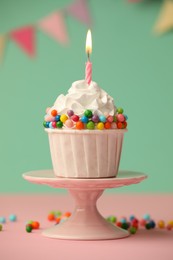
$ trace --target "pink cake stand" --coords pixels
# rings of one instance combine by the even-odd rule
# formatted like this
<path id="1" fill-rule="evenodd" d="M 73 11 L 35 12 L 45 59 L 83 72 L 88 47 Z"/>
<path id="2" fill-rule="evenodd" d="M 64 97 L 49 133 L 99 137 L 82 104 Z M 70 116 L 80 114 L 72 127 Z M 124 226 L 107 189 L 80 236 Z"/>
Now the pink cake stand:
<path id="1" fill-rule="evenodd" d="M 73 197 L 75 201 L 75 208 L 73 213 L 71 217 L 66 221 L 60 224 L 54 226 L 42 232 L 42 234 L 47 237 L 60 239 L 83 240 L 102 240 L 123 238 L 129 236 L 129 232 L 107 222 L 100 214 L 97 209 L 96 203 L 98 199 L 106 188 L 115 188 L 138 183 L 145 179 L 147 175 L 138 172 L 126 171 L 119 171 L 117 178 L 90 179 L 81 179 L 61 178 L 55 177 L 55 176 L 52 170 L 42 170 L 40 171 L 34 171 L 23 174 L 23 178 L 28 181 L 34 183 L 47 185 L 56 188 L 64 188 L 68 189 L 70 193 Z"/>

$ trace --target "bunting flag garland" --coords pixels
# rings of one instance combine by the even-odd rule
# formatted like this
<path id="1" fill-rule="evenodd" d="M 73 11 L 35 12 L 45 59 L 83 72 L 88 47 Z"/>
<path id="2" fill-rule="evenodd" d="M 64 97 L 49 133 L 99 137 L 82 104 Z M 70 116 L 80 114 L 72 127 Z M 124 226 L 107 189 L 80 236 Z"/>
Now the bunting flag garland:
<path id="1" fill-rule="evenodd" d="M 11 32 L 10 35 L 11 40 L 12 40 L 31 57 L 35 55 L 35 28 L 32 26 L 28 26 L 26 27 L 20 28 Z"/>
<path id="2" fill-rule="evenodd" d="M 82 22 L 87 25 L 91 25 L 91 18 L 89 12 L 89 11 L 86 0 L 76 0 L 76 1 L 66 8 L 67 13 L 71 15 L 81 22 Z"/>
<path id="3" fill-rule="evenodd" d="M 7 38 L 6 35 L 0 35 L 0 61 L 1 63 L 3 59 L 3 55 L 5 50 L 5 44 L 7 39 L 5 38 Z"/>
<path id="4" fill-rule="evenodd" d="M 36 33 L 36 28 L 37 28 L 45 33 L 61 44 L 65 44 L 69 41 L 64 16 L 64 14 L 68 14 L 73 16 L 81 22 L 89 26 L 91 19 L 89 14 L 89 10 L 87 4 L 87 0 L 75 0 L 72 4 L 60 10 L 53 12 L 52 13 L 29 26 L 23 26 L 14 30 L 10 31 L 3 35 L 0 35 L 0 63 L 4 53 L 7 39 L 6 35 L 9 35 L 8 39 L 16 43 L 18 47 L 22 49 L 29 57 L 34 57 L 36 54 L 36 43 L 35 39 Z"/>
<path id="5" fill-rule="evenodd" d="M 53 12 L 47 16 L 42 18 L 31 25 L 15 29 L 0 36 L 0 62 L 2 62 L 4 52 L 6 47 L 7 39 L 12 41 L 16 43 L 18 47 L 22 49 L 29 57 L 34 57 L 36 54 L 36 43 L 35 39 L 36 35 L 36 30 L 37 28 L 42 31 L 55 40 L 60 43 L 64 45 L 69 42 L 68 34 L 66 26 L 64 13 L 65 14 L 73 17 L 77 20 L 88 26 L 92 25 L 91 24 L 91 19 L 89 10 L 88 5 L 88 0 L 73 0 L 75 1 L 62 9 Z M 162 0 L 164 1 L 162 9 L 159 17 L 154 29 L 155 32 L 161 34 L 173 28 L 173 0 Z M 145 0 L 125 0 L 131 3 L 139 3 Z"/>
<path id="6" fill-rule="evenodd" d="M 165 0 L 158 20 L 155 26 L 154 31 L 157 33 L 161 34 L 170 30 L 171 29 L 173 29 L 173 1 L 171 0 Z"/>
<path id="7" fill-rule="evenodd" d="M 55 13 L 51 13 L 51 14 L 40 21 L 39 21 L 37 25 L 39 29 L 40 29 L 46 33 L 50 36 L 52 36 L 54 39 L 63 44 L 67 43 L 68 41 L 67 31 L 65 25 L 63 14 L 60 12 L 53 12 Z"/>

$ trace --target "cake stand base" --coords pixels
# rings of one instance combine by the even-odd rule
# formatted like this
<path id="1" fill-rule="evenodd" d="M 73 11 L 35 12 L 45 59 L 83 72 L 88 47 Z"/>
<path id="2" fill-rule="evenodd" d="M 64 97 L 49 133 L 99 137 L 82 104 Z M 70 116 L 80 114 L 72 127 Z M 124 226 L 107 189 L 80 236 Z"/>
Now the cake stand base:
<path id="1" fill-rule="evenodd" d="M 96 203 L 98 199 L 106 188 L 113 188 L 138 183 L 148 176 L 142 173 L 124 171 L 120 171 L 116 178 L 94 179 L 75 179 L 61 178 L 55 177 L 52 170 L 42 170 L 44 171 L 39 171 L 29 172 L 22 175 L 28 181 L 39 184 L 44 184 L 48 185 L 52 187 L 61 188 L 67 188 L 73 197 L 75 201 L 75 207 L 74 211 L 72 215 L 69 219 L 62 223 L 54 226 L 46 230 L 41 233 L 45 236 L 52 238 L 64 239 L 79 240 L 102 240 L 122 238 L 129 236 L 129 232 L 107 222 L 101 215 L 97 210 Z"/>

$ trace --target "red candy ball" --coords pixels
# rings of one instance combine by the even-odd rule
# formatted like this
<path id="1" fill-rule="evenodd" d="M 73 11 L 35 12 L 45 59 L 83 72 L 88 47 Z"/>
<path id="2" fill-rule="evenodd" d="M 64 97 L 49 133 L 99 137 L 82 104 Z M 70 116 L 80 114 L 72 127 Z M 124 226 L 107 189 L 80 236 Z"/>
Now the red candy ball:
<path id="1" fill-rule="evenodd" d="M 111 123 L 110 122 L 106 122 L 104 125 L 105 129 L 110 129 L 111 127 Z"/>
<path id="2" fill-rule="evenodd" d="M 71 116 L 71 118 L 74 122 L 78 122 L 79 120 L 79 116 L 75 115 Z"/>
<path id="3" fill-rule="evenodd" d="M 124 128 L 123 127 L 123 123 L 119 122 L 117 124 L 117 128 L 120 129 Z"/>
<path id="4" fill-rule="evenodd" d="M 52 122 L 52 127 L 54 128 L 58 127 L 56 125 L 57 122 Z"/>

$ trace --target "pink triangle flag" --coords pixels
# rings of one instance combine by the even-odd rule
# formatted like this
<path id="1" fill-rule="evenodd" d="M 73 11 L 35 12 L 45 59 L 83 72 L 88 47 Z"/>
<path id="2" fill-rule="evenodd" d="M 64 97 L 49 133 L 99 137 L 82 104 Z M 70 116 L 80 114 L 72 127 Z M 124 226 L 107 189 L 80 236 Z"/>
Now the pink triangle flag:
<path id="1" fill-rule="evenodd" d="M 59 42 L 63 44 L 67 43 L 68 41 L 67 31 L 66 28 L 64 20 L 64 17 L 62 13 L 60 12 L 53 12 L 48 16 L 44 18 L 37 23 L 38 28 L 39 28 L 50 36 L 52 37 Z"/>
<path id="2" fill-rule="evenodd" d="M 86 0 L 76 0 L 75 2 L 66 8 L 67 12 L 71 15 L 73 16 L 80 21 L 88 25 L 92 24 L 91 23 L 91 18 L 89 12 L 88 6 L 87 5 Z"/>
<path id="3" fill-rule="evenodd" d="M 27 26 L 15 30 L 10 33 L 10 38 L 25 52 L 30 56 L 34 56 L 35 54 L 35 30 L 34 26 Z"/>

